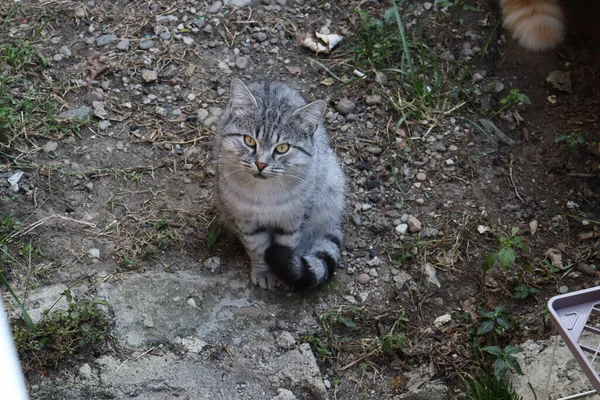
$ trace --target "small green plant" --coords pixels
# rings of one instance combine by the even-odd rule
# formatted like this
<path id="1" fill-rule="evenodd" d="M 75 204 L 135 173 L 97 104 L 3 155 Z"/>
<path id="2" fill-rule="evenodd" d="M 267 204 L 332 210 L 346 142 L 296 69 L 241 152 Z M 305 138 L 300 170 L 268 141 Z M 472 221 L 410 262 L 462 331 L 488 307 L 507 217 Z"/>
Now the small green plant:
<path id="1" fill-rule="evenodd" d="M 581 147 L 586 145 L 586 140 L 584 136 L 578 130 L 569 134 L 560 134 L 555 137 L 555 143 L 559 143 L 563 142 L 567 144 L 568 147 L 573 148 Z"/>
<path id="2" fill-rule="evenodd" d="M 519 362 L 513 355 L 523 351 L 520 347 L 510 345 L 506 345 L 503 349 L 497 346 L 488 346 L 481 348 L 482 351 L 491 355 L 494 360 L 494 376 L 498 378 L 504 378 L 509 370 L 511 370 L 519 374 L 523 375 Z"/>
<path id="3" fill-rule="evenodd" d="M 29 372 L 33 371 L 44 372 L 49 369 L 54 369 L 58 367 L 69 357 L 87 351 L 94 347 L 105 343 L 109 334 L 109 323 L 102 311 L 98 309 L 98 305 L 109 306 L 105 300 L 84 300 L 76 301 L 69 290 L 63 292 L 68 304 L 68 310 L 45 310 L 42 319 L 36 325 L 34 331 L 26 325 L 16 323 L 13 327 L 13 337 L 25 371 Z"/>
<path id="4" fill-rule="evenodd" d="M 503 336 L 507 330 L 512 328 L 512 324 L 509 320 L 509 317 L 506 313 L 506 307 L 503 305 L 499 305 L 492 311 L 480 311 L 479 313 L 482 318 L 482 322 L 476 332 L 477 336 L 483 336 L 490 337 L 490 335 L 494 335 L 498 337 Z"/>
<path id="5" fill-rule="evenodd" d="M 531 295 L 539 294 L 540 290 L 534 287 L 527 285 L 520 285 L 515 288 L 514 297 L 516 298 L 523 299 L 528 297 Z"/>
<path id="6" fill-rule="evenodd" d="M 482 268 L 484 272 L 488 271 L 498 262 L 502 269 L 506 271 L 514 264 L 517 258 L 517 250 L 520 249 L 526 254 L 530 251 L 527 246 L 519 236 L 517 236 L 519 228 L 513 226 L 510 237 L 505 237 L 498 235 L 496 239 L 496 244 L 499 249 L 498 251 L 490 254 L 486 257 L 482 265 Z"/>
<path id="7" fill-rule="evenodd" d="M 350 307 L 343 311 L 333 311 L 325 313 L 321 317 L 321 321 L 326 321 L 333 325 L 337 324 L 341 324 L 349 328 L 353 329 L 357 327 L 356 323 L 353 319 L 357 314 L 358 310 L 354 307 Z"/>
<path id="8" fill-rule="evenodd" d="M 333 356 L 333 354 L 329 347 L 323 342 L 320 336 L 321 330 L 318 326 L 310 329 L 308 333 L 302 336 L 302 340 L 308 343 L 315 352 L 320 356 L 324 358 Z"/>
<path id="9" fill-rule="evenodd" d="M 380 346 L 381 352 L 385 355 L 394 355 L 396 351 L 402 350 L 407 347 L 407 340 L 405 335 L 397 330 L 405 327 L 404 320 L 405 322 L 405 311 L 406 310 L 402 309 L 391 329 L 389 334 L 380 339 Z"/>
<path id="10" fill-rule="evenodd" d="M 465 393 L 465 400 L 522 400 L 515 389 L 507 376 L 500 377 L 485 371 L 475 376 L 461 377 L 461 379 Z"/>
<path id="11" fill-rule="evenodd" d="M 518 105 L 523 104 L 530 105 L 531 103 L 530 99 L 526 94 L 520 93 L 519 89 L 511 89 L 507 95 L 498 102 L 505 108 L 514 105 Z"/>
<path id="12" fill-rule="evenodd" d="M 0 220 L 0 243 L 3 243 L 15 230 L 17 226 L 17 223 L 13 216 L 9 213 L 5 213 Z"/>

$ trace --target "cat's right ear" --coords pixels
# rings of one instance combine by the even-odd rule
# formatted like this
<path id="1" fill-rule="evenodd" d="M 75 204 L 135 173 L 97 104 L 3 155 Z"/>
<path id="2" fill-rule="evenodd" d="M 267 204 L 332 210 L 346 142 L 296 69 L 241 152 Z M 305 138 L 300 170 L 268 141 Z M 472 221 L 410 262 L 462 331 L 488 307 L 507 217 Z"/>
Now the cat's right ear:
<path id="1" fill-rule="evenodd" d="M 231 82 L 230 93 L 230 97 L 229 104 L 232 112 L 234 112 L 245 109 L 257 107 L 257 103 L 255 98 L 246 86 L 241 80 L 237 78 L 233 78 Z"/>

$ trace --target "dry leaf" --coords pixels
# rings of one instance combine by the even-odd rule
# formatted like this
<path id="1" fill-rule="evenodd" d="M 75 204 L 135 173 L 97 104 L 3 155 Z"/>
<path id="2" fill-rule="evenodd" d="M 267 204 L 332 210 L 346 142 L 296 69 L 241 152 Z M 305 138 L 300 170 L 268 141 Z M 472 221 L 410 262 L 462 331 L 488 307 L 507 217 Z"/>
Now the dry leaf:
<path id="1" fill-rule="evenodd" d="M 335 82 L 333 78 L 325 78 L 319 83 L 325 86 L 330 86 L 334 84 Z"/>
<path id="2" fill-rule="evenodd" d="M 300 75 L 301 71 L 302 70 L 298 67 L 294 66 L 286 66 L 286 68 L 291 74 L 296 75 Z"/>
<path id="3" fill-rule="evenodd" d="M 529 224 L 530 229 L 532 237 L 536 232 L 538 227 L 538 225 L 537 220 L 532 220 Z"/>
<path id="4" fill-rule="evenodd" d="M 332 49 L 338 44 L 342 41 L 343 37 L 340 33 L 332 33 L 327 35 L 316 32 L 311 32 L 300 38 L 300 44 L 305 47 L 317 53 L 329 54 Z"/>
<path id="5" fill-rule="evenodd" d="M 550 83 L 553 87 L 559 90 L 565 92 L 570 93 L 572 92 L 571 85 L 571 80 L 570 75 L 572 74 L 568 71 L 566 72 L 557 70 L 550 73 L 546 79 L 546 82 Z"/>
<path id="6" fill-rule="evenodd" d="M 553 248 L 548 249 L 543 255 L 549 258 L 552 265 L 554 267 L 561 270 L 564 268 L 562 260 L 562 256 L 561 252 L 557 249 Z"/>
<path id="7" fill-rule="evenodd" d="M 88 68 L 90 72 L 90 75 L 92 79 L 96 78 L 99 75 L 107 71 L 109 67 L 108 66 L 107 64 L 103 62 L 98 59 L 94 59 L 88 64 Z"/>
<path id="8" fill-rule="evenodd" d="M 99 101 L 93 101 L 92 104 L 93 112 L 95 116 L 102 119 L 106 119 L 108 115 L 107 111 L 105 109 L 104 103 Z"/>

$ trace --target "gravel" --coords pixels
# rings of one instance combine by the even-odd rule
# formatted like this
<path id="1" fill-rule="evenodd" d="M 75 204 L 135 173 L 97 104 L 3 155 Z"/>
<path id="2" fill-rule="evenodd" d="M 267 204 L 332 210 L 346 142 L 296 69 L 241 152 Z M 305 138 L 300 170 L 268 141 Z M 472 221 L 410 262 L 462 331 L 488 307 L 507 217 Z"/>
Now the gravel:
<path id="1" fill-rule="evenodd" d="M 58 143 L 54 141 L 48 141 L 44 146 L 43 150 L 45 153 L 49 153 L 54 152 L 58 149 Z"/>
<path id="2" fill-rule="evenodd" d="M 111 34 L 107 34 L 99 36 L 96 40 L 96 46 L 98 47 L 102 47 L 118 40 L 118 36 L 112 33 Z"/>
<path id="3" fill-rule="evenodd" d="M 223 5 L 221 1 L 216 1 L 208 8 L 207 12 L 211 14 L 215 14 L 219 12 L 221 9 Z"/>
<path id="4" fill-rule="evenodd" d="M 123 39 L 117 44 L 116 48 L 121 51 L 128 51 L 130 46 L 130 40 L 128 39 Z"/>
<path id="5" fill-rule="evenodd" d="M 355 110 L 356 106 L 355 103 L 348 99 L 344 98 L 343 98 L 338 101 L 338 102 L 336 106 L 336 110 L 342 115 L 346 115 L 350 113 Z"/>
<path id="6" fill-rule="evenodd" d="M 244 56 L 240 56 L 236 58 L 235 65 L 237 69 L 243 70 L 247 68 L 249 64 L 249 58 Z"/>
<path id="7" fill-rule="evenodd" d="M 144 50 L 148 50 L 154 47 L 154 43 L 153 40 L 147 39 L 140 42 L 140 44 L 138 46 L 139 49 Z"/>
<path id="8" fill-rule="evenodd" d="M 381 104 L 382 100 L 380 95 L 371 95 L 366 97 L 365 101 L 367 105 L 374 105 Z"/>

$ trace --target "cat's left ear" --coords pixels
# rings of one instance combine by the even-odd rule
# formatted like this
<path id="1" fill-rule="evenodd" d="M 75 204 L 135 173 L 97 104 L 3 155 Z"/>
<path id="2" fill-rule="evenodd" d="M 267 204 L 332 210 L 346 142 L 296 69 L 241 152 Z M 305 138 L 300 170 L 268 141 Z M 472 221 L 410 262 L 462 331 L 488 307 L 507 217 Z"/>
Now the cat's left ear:
<path id="1" fill-rule="evenodd" d="M 323 119 L 324 114 L 326 109 L 326 102 L 322 100 L 317 100 L 300 108 L 294 112 L 293 116 L 299 118 L 302 126 L 306 129 L 312 134 L 316 129 Z"/>
<path id="2" fill-rule="evenodd" d="M 237 78 L 233 78 L 231 82 L 230 93 L 230 101 L 229 101 L 231 109 L 235 112 L 241 109 L 253 108 L 257 107 L 257 103 L 255 98 L 251 92 L 241 80 Z"/>

